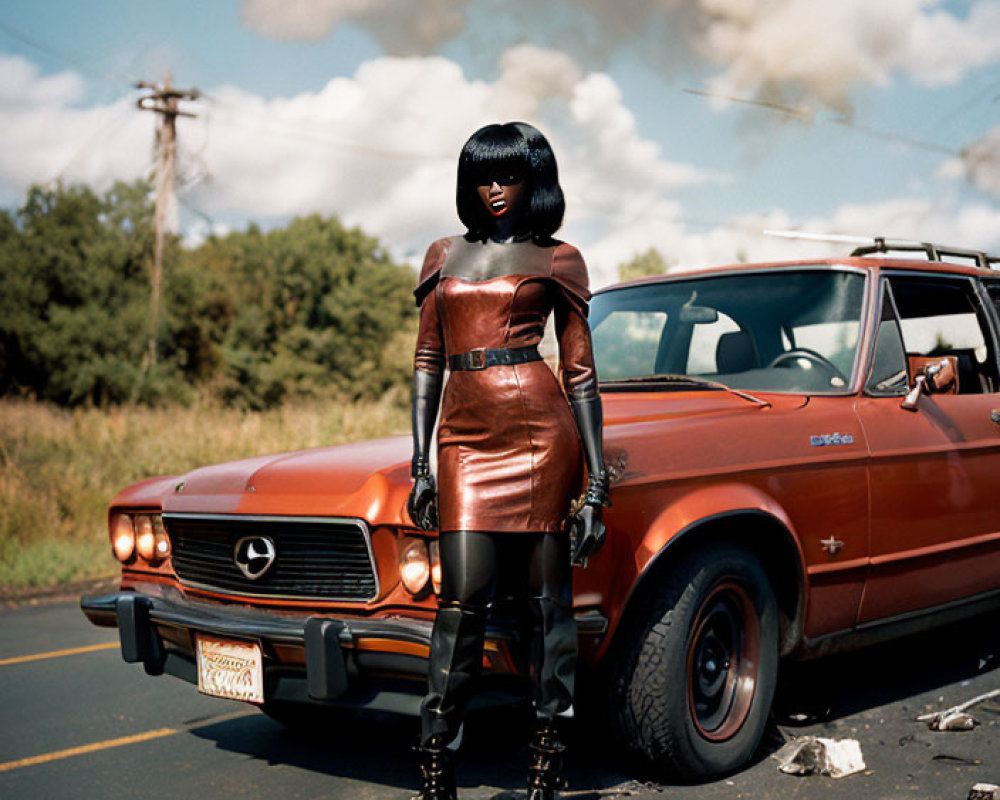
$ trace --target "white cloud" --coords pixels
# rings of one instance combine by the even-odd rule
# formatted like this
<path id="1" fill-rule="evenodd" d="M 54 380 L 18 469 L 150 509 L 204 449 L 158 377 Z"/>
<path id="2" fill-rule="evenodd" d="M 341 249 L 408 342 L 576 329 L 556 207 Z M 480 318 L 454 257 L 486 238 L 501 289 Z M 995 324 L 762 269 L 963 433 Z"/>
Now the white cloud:
<path id="1" fill-rule="evenodd" d="M 352 22 L 365 26 L 388 52 L 395 55 L 419 55 L 433 53 L 439 45 L 460 33 L 465 26 L 465 10 L 469 0 L 244 0 L 241 9 L 242 22 L 250 29 L 276 39 L 316 41 L 325 38 L 341 23 Z"/>
<path id="2" fill-rule="evenodd" d="M 978 140 L 963 150 L 959 159 L 952 160 L 942 171 L 951 175 L 958 173 L 965 177 L 979 189 L 1000 198 L 1000 126 L 999 124 Z"/>
<path id="3" fill-rule="evenodd" d="M 18 56 L 0 56 L 0 108 L 5 110 L 10 109 L 15 111 L 26 106 L 45 106 L 53 103 L 68 104 L 78 101 L 83 95 L 85 87 L 83 80 L 77 74 L 65 72 L 46 77 L 41 77 L 37 68 L 30 62 Z"/>
<path id="4" fill-rule="evenodd" d="M 929 86 L 957 84 L 968 70 L 997 62 L 1000 58 L 1000 3 L 995 0 L 982 0 L 972 5 L 966 20 L 961 20 L 942 10 L 926 12 L 915 16 L 909 36 L 905 38 L 906 47 L 899 57 L 898 66 L 910 74 L 919 82 Z"/>
<path id="5" fill-rule="evenodd" d="M 4 121 L 0 129 L 0 202 L 9 205 L 19 202 L 25 189 L 32 183 L 45 183 L 59 178 L 105 186 L 118 178 L 130 180 L 146 173 L 151 165 L 153 126 L 152 114 L 138 114 L 132 101 L 123 99 L 109 106 L 86 108 L 75 107 L 84 93 L 84 82 L 77 74 L 65 72 L 43 78 L 33 64 L 18 56 L 0 56 L 0 113 Z"/>
<path id="6" fill-rule="evenodd" d="M 701 233 L 685 222 L 680 205 L 665 202 L 628 224 L 620 226 L 587 248 L 585 255 L 599 264 L 595 285 L 610 283 L 617 277 L 608 267 L 628 260 L 654 246 L 674 270 L 680 271 L 741 261 L 756 262 L 846 256 L 854 248 L 851 244 L 784 239 L 764 235 L 764 230 L 794 230 L 815 234 L 832 234 L 923 241 L 1000 253 L 1000 209 L 984 204 L 959 204 L 912 197 L 871 204 L 844 204 L 825 216 L 795 218 L 782 209 L 738 215 Z"/>
<path id="7" fill-rule="evenodd" d="M 825 3 L 808 0 L 699 0 L 708 20 L 698 47 L 711 60 L 724 66 L 724 71 L 709 82 L 713 91 L 726 95 L 752 96 L 787 105 L 821 105 L 845 112 L 850 108 L 849 93 L 857 84 L 886 85 L 897 71 L 928 86 L 957 83 L 969 69 L 1000 61 L 1000 1 L 978 0 L 963 20 L 940 8 L 943 0 L 841 0 Z"/>
<path id="8" fill-rule="evenodd" d="M 396 255 L 417 262 L 429 240 L 461 230 L 454 209 L 455 164 L 461 144 L 473 130 L 492 121 L 522 119 L 537 124 L 553 141 L 568 202 L 564 237 L 582 247 L 598 286 L 615 280 L 618 264 L 654 245 L 669 261 L 687 267 L 736 261 L 802 257 L 844 252 L 845 248 L 772 240 L 760 235 L 765 228 L 797 228 L 814 231 L 936 240 L 955 245 L 1000 250 L 1000 211 L 988 205 L 960 204 L 955 197 L 934 201 L 920 194 L 875 205 L 845 205 L 825 217 L 798 219 L 779 209 L 731 218 L 723 225 L 702 226 L 687 218 L 675 192 L 698 182 L 725 180 L 688 164 L 671 162 L 656 143 L 643 137 L 615 82 L 603 72 L 582 73 L 562 53 L 522 45 L 502 58 L 495 81 L 470 80 L 454 62 L 441 57 L 415 59 L 381 58 L 362 65 L 353 77 L 333 79 L 318 92 L 267 99 L 230 86 L 218 87 L 198 107 L 199 119 L 178 121 L 183 153 L 196 154 L 212 177 L 186 196 L 209 216 L 231 222 L 244 218 L 266 221 L 307 213 L 336 214 L 382 239 Z M 153 115 L 137 112 L 130 100 L 86 110 L 73 107 L 80 96 L 80 79 L 70 73 L 44 78 L 24 59 L 0 58 L 0 103 L 7 123 L 0 128 L 0 196 L 8 205 L 19 201 L 28 185 L 57 175 L 103 187 L 116 178 L 133 179 L 143 174 L 150 163 Z M 984 188 L 997 185 L 996 154 L 1000 128 L 966 151 L 964 162 L 941 167 L 946 174 L 979 165 L 971 177 Z M 193 243 L 208 233 L 207 223 L 198 223 L 185 233 Z"/>
<path id="9" fill-rule="evenodd" d="M 417 260 L 431 239 L 460 231 L 454 208 L 455 169 L 459 150 L 470 132 L 490 122 L 520 119 L 537 124 L 553 142 L 568 200 L 565 234 L 596 242 L 620 222 L 660 201 L 677 188 L 711 178 L 692 166 L 668 161 L 655 143 L 642 137 L 613 80 L 602 72 L 583 75 L 564 54 L 524 44 L 501 56 L 499 77 L 493 82 L 469 80 L 453 62 L 439 57 L 419 59 L 382 58 L 363 65 L 352 79 L 335 79 L 317 94 L 267 101 L 227 87 L 212 93 L 219 100 L 212 119 L 226 136 L 215 134 L 205 156 L 216 179 L 198 192 L 198 203 L 211 213 L 239 211 L 251 215 L 288 215 L 317 211 L 336 214 L 385 240 L 395 252 Z M 610 281 L 617 264 L 591 259 L 597 274 Z M 339 147 L 338 143 L 364 143 L 359 147 Z M 250 114 L 258 123 L 246 125 Z"/>
<path id="10" fill-rule="evenodd" d="M 927 86 L 956 84 L 970 69 L 1000 62 L 1000 0 L 973 0 L 964 17 L 952 12 L 943 0 L 623 0 L 547 0 L 542 8 L 537 0 L 509 0 L 473 3 L 465 0 L 243 0 L 242 17 L 248 28 L 275 38 L 315 40 L 329 35 L 339 24 L 352 23 L 368 31 L 390 55 L 428 55 L 464 33 L 476 37 L 476 47 L 497 56 L 529 28 L 532 39 L 560 49 L 579 62 L 601 69 L 617 54 L 624 51 L 668 72 L 698 53 L 722 70 L 708 82 L 712 91 L 784 104 L 823 107 L 849 113 L 851 90 L 860 85 L 885 86 L 899 73 Z M 482 30 L 490 14 L 514 24 Z"/>
<path id="11" fill-rule="evenodd" d="M 632 254 L 628 244 L 634 241 L 637 252 L 650 247 L 641 243 L 644 236 L 680 232 L 675 219 L 680 213 L 680 205 L 670 197 L 677 189 L 707 181 L 721 181 L 722 177 L 703 172 L 691 165 L 665 161 L 657 144 L 638 135 L 635 117 L 623 104 L 619 89 L 606 74 L 596 73 L 585 77 L 575 88 L 569 102 L 569 125 L 561 142 L 561 180 L 567 199 L 566 237 L 591 242 L 586 254 L 595 286 L 610 282 L 617 277 L 617 265 Z"/>
<path id="12" fill-rule="evenodd" d="M 458 151 L 471 132 L 487 123 L 511 119 L 537 119 L 549 94 L 570 92 L 575 77 L 567 82 L 566 60 L 560 54 L 522 46 L 516 59 L 502 59 L 500 79 L 493 83 L 468 80 L 456 64 L 441 57 L 418 59 L 383 58 L 363 64 L 352 79 L 332 79 L 320 92 L 269 101 L 228 86 L 215 91 L 212 124 L 216 127 L 204 156 L 214 176 L 213 184 L 199 191 L 200 202 L 211 212 L 237 211 L 251 215 L 279 216 L 311 212 L 337 213 L 408 252 L 456 225 L 454 207 L 454 174 Z"/>
<path id="13" fill-rule="evenodd" d="M 693 166 L 669 161 L 654 142 L 641 136 L 615 82 L 604 73 L 584 74 L 562 53 L 523 44 L 502 55 L 496 81 L 469 80 L 455 63 L 445 58 L 381 58 L 363 64 L 352 78 L 335 78 L 318 92 L 268 99 L 231 86 L 213 88 L 197 106 L 198 118 L 178 121 L 183 169 L 192 170 L 194 156 L 212 178 L 185 194 L 189 202 L 213 218 L 270 220 L 310 213 L 334 214 L 381 238 L 398 255 L 417 261 L 431 239 L 461 231 L 454 207 L 455 169 L 460 148 L 470 133 L 486 123 L 519 119 L 537 124 L 552 140 L 568 200 L 565 234 L 585 246 L 670 204 L 669 195 L 681 187 L 712 178 Z M 62 173 L 66 179 L 106 186 L 115 178 L 133 179 L 143 174 L 151 160 L 153 114 L 138 113 L 130 101 L 86 110 L 75 109 L 72 75 L 49 84 L 21 60 L 0 61 L 0 86 L 7 66 L 21 75 L 22 95 L 11 97 L 5 110 L 14 124 L 0 127 L 0 193 L 10 204 L 18 201 L 29 184 Z M 609 281 L 620 258 L 604 246 L 591 259 L 597 273 Z M 67 87 L 63 93 L 50 91 L 42 103 L 34 85 Z M 114 135 L 99 135 L 109 121 L 122 123 Z M 188 234 L 194 242 L 208 230 L 200 224 Z M 72 158 L 88 136 L 92 141 L 79 158 Z"/>

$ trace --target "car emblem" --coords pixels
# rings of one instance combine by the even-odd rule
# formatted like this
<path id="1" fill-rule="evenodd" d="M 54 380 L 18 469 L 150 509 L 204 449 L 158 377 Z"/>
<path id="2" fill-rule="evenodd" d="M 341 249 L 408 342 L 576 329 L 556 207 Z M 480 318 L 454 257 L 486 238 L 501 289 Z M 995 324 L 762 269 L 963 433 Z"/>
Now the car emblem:
<path id="1" fill-rule="evenodd" d="M 273 540 L 269 537 L 257 535 L 245 537 L 236 542 L 234 549 L 234 562 L 246 578 L 250 580 L 256 580 L 265 574 L 273 564 L 276 558 L 276 550 Z"/>
<path id="2" fill-rule="evenodd" d="M 855 442 L 853 434 L 835 432 L 832 434 L 810 435 L 810 442 L 812 446 L 850 445 Z"/>
<path id="3" fill-rule="evenodd" d="M 844 549 L 845 542 L 837 539 L 831 535 L 828 539 L 824 539 L 820 542 L 822 549 L 832 556 L 838 555 Z"/>

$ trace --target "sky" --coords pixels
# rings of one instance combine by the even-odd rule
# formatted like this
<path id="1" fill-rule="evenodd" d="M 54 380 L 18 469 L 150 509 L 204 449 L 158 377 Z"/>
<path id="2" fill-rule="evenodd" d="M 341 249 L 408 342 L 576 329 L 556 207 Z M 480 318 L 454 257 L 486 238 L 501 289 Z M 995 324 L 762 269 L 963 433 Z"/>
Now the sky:
<path id="1" fill-rule="evenodd" d="M 1000 0 L 309 0 L 6 0 L 0 7 L 0 206 L 15 209 L 31 184 L 86 182 L 100 189 L 151 174 L 156 115 L 136 108 L 135 80 L 162 81 L 169 69 L 174 85 L 203 92 L 178 122 L 180 181 L 176 227 L 189 244 L 256 222 L 267 229 L 307 213 L 333 214 L 377 237 L 396 258 L 417 265 L 431 240 L 462 232 L 454 207 L 455 165 L 463 142 L 482 124 L 521 120 L 537 125 L 553 143 L 568 207 L 560 237 L 582 249 L 597 287 L 615 280 L 618 265 L 653 246 L 678 270 L 722 263 L 843 254 L 847 247 L 766 237 L 765 229 L 924 240 L 1000 253 Z"/>

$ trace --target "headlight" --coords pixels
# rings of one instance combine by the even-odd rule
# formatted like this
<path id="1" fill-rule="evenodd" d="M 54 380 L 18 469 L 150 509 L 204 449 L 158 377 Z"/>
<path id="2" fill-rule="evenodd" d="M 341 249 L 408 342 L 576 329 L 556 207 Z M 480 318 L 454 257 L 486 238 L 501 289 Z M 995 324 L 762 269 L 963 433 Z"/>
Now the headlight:
<path id="1" fill-rule="evenodd" d="M 152 516 L 146 515 L 137 515 L 134 520 L 135 534 L 135 544 L 136 550 L 141 558 L 147 561 L 151 561 L 155 556 L 155 539 Z"/>
<path id="2" fill-rule="evenodd" d="M 403 539 L 400 544 L 400 576 L 405 588 L 413 595 L 419 595 L 426 588 L 430 574 L 430 567 L 427 548 L 425 542 L 420 539 Z"/>
<path id="3" fill-rule="evenodd" d="M 120 562 L 126 563 L 132 559 L 135 549 L 135 533 L 131 518 L 126 514 L 117 514 L 112 518 L 111 531 L 113 552 Z"/>
<path id="4" fill-rule="evenodd" d="M 430 561 L 430 571 L 432 586 L 435 594 L 440 594 L 441 586 L 441 567 L 438 542 L 439 541 L 435 540 L 430 543 L 429 549 Z"/>
<path id="5" fill-rule="evenodd" d="M 115 513 L 112 518 L 110 528 L 113 552 L 118 560 L 125 564 L 132 563 L 137 556 L 155 567 L 171 555 L 171 542 L 163 524 L 162 517 L 159 513 L 132 514 L 126 513 Z"/>
<path id="6" fill-rule="evenodd" d="M 154 543 L 155 559 L 158 561 L 163 560 L 169 557 L 171 553 L 171 543 L 163 524 L 162 516 L 158 514 L 153 516 Z"/>

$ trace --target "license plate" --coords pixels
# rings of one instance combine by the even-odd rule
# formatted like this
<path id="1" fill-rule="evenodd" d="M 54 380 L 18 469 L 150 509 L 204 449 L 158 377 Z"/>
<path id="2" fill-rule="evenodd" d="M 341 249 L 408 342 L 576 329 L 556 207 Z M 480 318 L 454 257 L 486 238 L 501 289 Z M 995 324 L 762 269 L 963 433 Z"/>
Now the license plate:
<path id="1" fill-rule="evenodd" d="M 231 699 L 259 703 L 264 702 L 263 687 L 263 673 L 261 649 L 257 644 L 226 640 L 197 634 L 196 644 L 198 671 L 198 690 L 206 694 Z"/>

